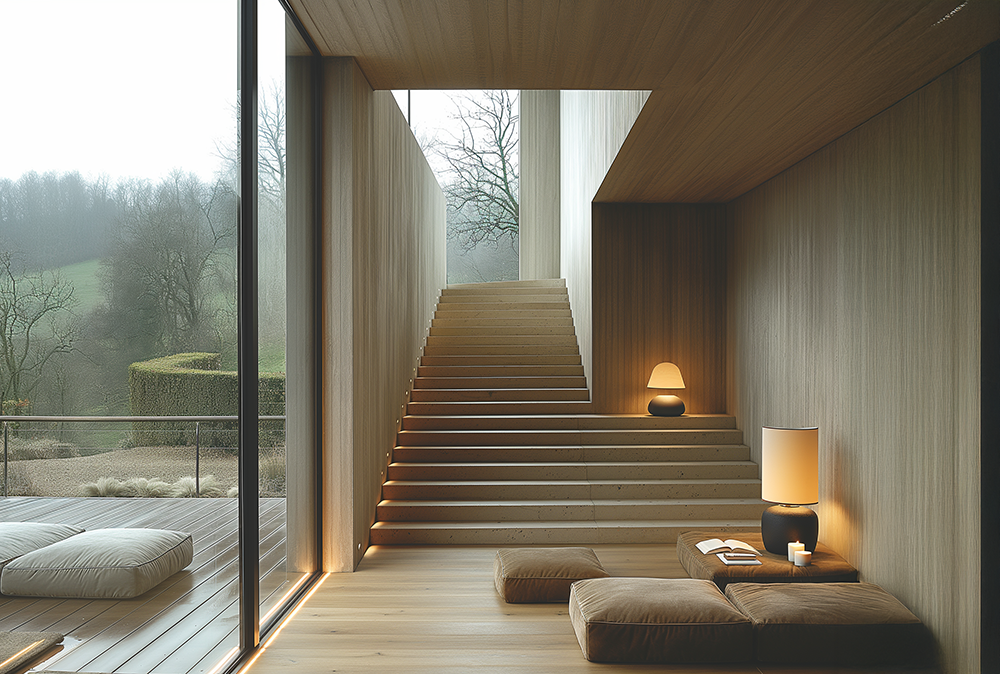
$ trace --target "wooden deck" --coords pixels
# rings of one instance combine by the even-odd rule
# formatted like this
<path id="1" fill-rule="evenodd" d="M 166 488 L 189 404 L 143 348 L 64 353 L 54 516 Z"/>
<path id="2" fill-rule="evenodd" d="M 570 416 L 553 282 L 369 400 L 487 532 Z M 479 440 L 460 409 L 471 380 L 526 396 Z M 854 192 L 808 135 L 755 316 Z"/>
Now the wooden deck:
<path id="1" fill-rule="evenodd" d="M 238 552 L 237 501 L 233 499 L 123 499 L 101 498 L 0 498 L 0 521 L 34 521 L 72 524 L 88 529 L 118 527 L 164 528 L 192 533 L 195 557 L 188 567 L 141 596 L 130 600 L 73 600 L 0 597 L 0 630 L 58 631 L 66 635 L 62 650 L 35 668 L 74 672 L 113 672 L 127 674 L 176 674 L 208 672 L 238 644 Z M 262 499 L 260 505 L 261 615 L 265 614 L 300 577 L 285 572 L 285 499 Z"/>

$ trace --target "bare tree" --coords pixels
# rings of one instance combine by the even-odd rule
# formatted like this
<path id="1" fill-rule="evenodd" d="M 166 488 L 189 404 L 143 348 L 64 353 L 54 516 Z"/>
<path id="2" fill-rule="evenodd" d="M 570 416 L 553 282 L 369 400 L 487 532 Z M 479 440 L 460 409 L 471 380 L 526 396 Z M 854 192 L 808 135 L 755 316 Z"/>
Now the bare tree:
<path id="1" fill-rule="evenodd" d="M 435 152 L 446 162 L 451 175 L 444 189 L 448 203 L 449 237 L 458 241 L 464 250 L 469 250 L 481 243 L 499 244 L 503 240 L 515 246 L 519 218 L 518 150 L 518 110 L 517 93 L 505 90 L 487 90 L 478 95 L 467 95 L 456 99 L 456 112 L 452 117 L 459 123 L 459 132 L 437 145 Z"/>
<path id="2" fill-rule="evenodd" d="M 32 272 L 20 268 L 13 254 L 3 249 L 0 253 L 0 360 L 0 401 L 18 401 L 28 396 L 39 381 L 41 373 L 55 356 L 72 351 L 77 330 L 72 320 L 71 310 L 75 303 L 73 284 L 62 280 L 56 274 L 39 271 Z"/>

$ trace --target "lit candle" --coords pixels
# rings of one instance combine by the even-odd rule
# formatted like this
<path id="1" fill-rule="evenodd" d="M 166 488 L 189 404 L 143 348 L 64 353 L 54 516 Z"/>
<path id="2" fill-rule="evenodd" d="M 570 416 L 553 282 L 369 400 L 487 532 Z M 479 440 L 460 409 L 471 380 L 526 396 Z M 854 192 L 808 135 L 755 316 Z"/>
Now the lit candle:
<path id="1" fill-rule="evenodd" d="M 796 551 L 802 551 L 806 549 L 803 543 L 797 542 L 789 542 L 788 545 L 788 562 L 794 562 L 794 556 Z"/>
<path id="2" fill-rule="evenodd" d="M 794 562 L 795 566 L 803 567 L 811 564 L 811 558 L 812 554 L 811 552 L 802 550 L 803 551 L 796 551 L 794 554 Z"/>

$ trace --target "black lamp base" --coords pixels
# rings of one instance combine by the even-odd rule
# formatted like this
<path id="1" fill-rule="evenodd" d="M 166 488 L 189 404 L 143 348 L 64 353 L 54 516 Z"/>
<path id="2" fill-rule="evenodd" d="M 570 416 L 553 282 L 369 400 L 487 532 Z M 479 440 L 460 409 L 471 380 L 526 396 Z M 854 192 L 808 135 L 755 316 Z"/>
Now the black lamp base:
<path id="1" fill-rule="evenodd" d="M 662 394 L 654 397 L 650 402 L 648 406 L 648 410 L 651 415 L 658 416 L 678 416 L 683 415 L 685 408 L 683 401 L 675 395 L 667 394 Z"/>
<path id="2" fill-rule="evenodd" d="M 804 544 L 806 551 L 814 552 L 818 541 L 818 517 L 814 511 L 806 507 L 774 505 L 765 510 L 761 518 L 761 533 L 765 549 L 774 554 L 787 555 L 787 543 L 792 542 L 799 542 Z"/>

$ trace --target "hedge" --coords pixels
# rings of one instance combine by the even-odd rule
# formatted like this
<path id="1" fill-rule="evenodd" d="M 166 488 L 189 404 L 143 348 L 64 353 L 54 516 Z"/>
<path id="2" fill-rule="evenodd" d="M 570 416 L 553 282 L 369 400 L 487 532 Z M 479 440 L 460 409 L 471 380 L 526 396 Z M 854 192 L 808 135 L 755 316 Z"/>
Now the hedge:
<path id="1" fill-rule="evenodd" d="M 183 353 L 131 364 L 129 368 L 130 414 L 134 416 L 223 416 L 236 415 L 238 411 L 238 384 L 237 371 L 221 371 L 221 353 Z M 133 422 L 133 442 L 143 445 L 188 445 L 194 442 L 194 423 L 188 424 L 164 422 Z M 283 415 L 285 411 L 285 373 L 259 373 L 259 414 L 264 415 Z M 236 446 L 236 422 L 214 423 L 202 422 L 200 443 L 204 446 Z M 261 422 L 261 445 L 278 440 L 277 434 L 283 429 L 283 421 Z"/>

